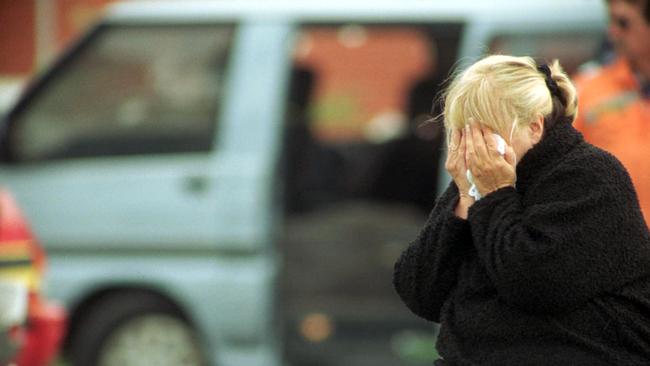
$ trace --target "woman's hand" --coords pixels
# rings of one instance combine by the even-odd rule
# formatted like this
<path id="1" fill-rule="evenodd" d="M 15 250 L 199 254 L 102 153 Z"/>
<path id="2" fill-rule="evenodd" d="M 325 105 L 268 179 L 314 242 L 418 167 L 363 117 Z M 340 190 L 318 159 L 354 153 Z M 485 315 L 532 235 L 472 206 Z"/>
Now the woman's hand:
<path id="1" fill-rule="evenodd" d="M 460 198 L 455 209 L 455 214 L 460 217 L 466 219 L 469 207 L 474 203 L 474 199 L 468 194 L 471 185 L 467 179 L 466 170 L 467 172 L 466 157 L 466 135 L 463 130 L 453 129 L 451 134 L 445 166 L 455 183 L 458 189 Z"/>
<path id="2" fill-rule="evenodd" d="M 515 156 L 512 147 L 507 144 L 504 156 L 500 155 L 497 149 L 497 144 L 495 139 L 492 135 L 493 131 L 488 127 L 477 124 L 467 124 L 465 129 L 466 141 L 466 157 L 467 165 L 472 174 L 473 181 L 482 197 L 501 188 L 515 185 L 516 179 Z"/>

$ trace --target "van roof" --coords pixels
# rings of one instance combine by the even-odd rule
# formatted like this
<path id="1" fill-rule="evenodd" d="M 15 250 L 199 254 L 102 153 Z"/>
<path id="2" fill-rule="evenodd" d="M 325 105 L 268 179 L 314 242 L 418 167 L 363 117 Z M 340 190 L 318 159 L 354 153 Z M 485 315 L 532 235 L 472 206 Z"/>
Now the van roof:
<path id="1" fill-rule="evenodd" d="M 605 13 L 604 0 L 551 0 L 530 2 L 518 0 L 456 0 L 452 1 L 442 0 L 330 0 L 326 1 L 308 0 L 218 0 L 163 1 L 140 0 L 121 2 L 110 6 L 107 13 L 106 22 L 197 22 L 215 20 L 279 20 L 302 23 L 309 22 L 344 22 L 350 20 L 359 20 L 389 22 L 467 19 L 483 19 L 491 21 L 523 23 L 530 22 L 548 22 L 559 23 L 566 22 L 605 23 Z"/>

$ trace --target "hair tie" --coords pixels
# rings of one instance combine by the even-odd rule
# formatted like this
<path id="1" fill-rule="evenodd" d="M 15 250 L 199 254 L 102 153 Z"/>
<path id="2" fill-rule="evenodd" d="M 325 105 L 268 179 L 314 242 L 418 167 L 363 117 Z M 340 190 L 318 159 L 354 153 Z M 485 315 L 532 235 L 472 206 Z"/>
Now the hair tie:
<path id="1" fill-rule="evenodd" d="M 548 65 L 544 64 L 545 65 L 538 66 L 537 69 L 539 71 L 544 75 L 545 83 L 550 92 L 551 96 L 557 97 L 560 102 L 566 107 L 566 102 L 564 98 L 556 81 L 552 77 L 551 71 Z"/>

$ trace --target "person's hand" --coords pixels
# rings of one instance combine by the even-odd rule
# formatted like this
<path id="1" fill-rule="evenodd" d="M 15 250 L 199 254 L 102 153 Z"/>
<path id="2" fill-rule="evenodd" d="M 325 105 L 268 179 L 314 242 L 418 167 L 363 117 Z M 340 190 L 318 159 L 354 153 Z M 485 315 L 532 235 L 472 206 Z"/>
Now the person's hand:
<path id="1" fill-rule="evenodd" d="M 498 153 L 496 140 L 493 136 L 493 132 L 489 127 L 476 124 L 467 124 L 465 129 L 466 141 L 466 161 L 477 189 L 483 197 L 501 188 L 515 185 L 516 179 L 515 155 L 511 145 L 506 145 L 505 153 L 503 157 Z"/>
<path id="2" fill-rule="evenodd" d="M 467 167 L 465 159 L 466 153 L 466 135 L 463 130 L 457 129 L 452 129 L 450 137 L 445 167 L 454 181 L 458 189 L 460 198 L 455 211 L 456 215 L 462 218 L 467 218 L 467 210 L 475 201 L 468 193 L 471 186 L 466 176 Z"/>

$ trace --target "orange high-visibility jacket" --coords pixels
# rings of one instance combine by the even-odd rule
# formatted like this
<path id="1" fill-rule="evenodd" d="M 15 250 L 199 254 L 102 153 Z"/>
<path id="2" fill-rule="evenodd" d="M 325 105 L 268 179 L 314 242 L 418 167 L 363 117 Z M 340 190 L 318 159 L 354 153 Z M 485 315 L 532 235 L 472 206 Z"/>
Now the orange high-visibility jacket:
<path id="1" fill-rule="evenodd" d="M 650 98 L 642 96 L 640 86 L 627 62 L 620 58 L 613 63 L 583 73 L 574 79 L 578 92 L 578 117 L 574 125 L 582 132 L 587 141 L 615 155 L 627 169 L 635 186 L 646 223 L 650 224 Z"/>

